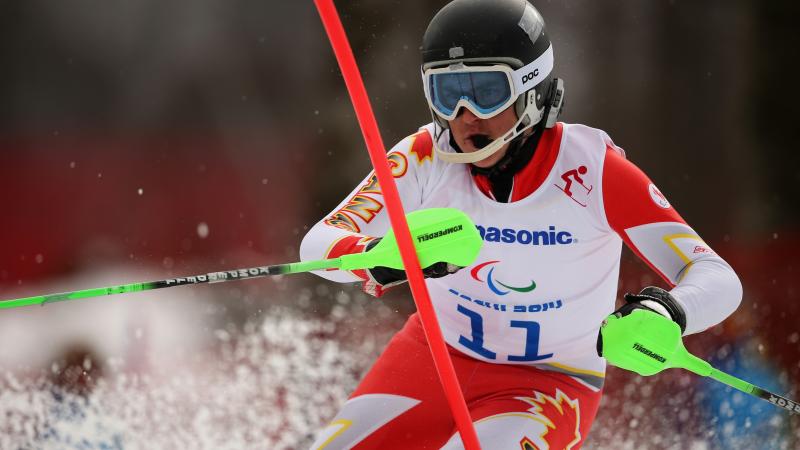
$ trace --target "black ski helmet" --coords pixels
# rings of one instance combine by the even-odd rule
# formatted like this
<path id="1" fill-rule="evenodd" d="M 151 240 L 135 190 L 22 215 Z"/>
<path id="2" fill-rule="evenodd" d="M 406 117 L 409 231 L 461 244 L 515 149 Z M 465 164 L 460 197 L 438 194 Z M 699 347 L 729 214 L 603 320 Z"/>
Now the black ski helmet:
<path id="1" fill-rule="evenodd" d="M 505 64 L 516 70 L 528 65 L 552 49 L 542 16 L 527 0 L 453 0 L 442 8 L 433 18 L 425 31 L 422 48 L 422 70 L 449 66 L 460 63 L 467 65 Z M 554 126 L 563 102 L 563 82 L 548 73 L 539 83 L 525 88 L 525 92 L 519 92 L 515 106 L 518 118 L 522 118 L 529 101 L 535 102 L 536 110 L 527 120 L 526 129 L 544 121 L 545 128 Z M 432 112 L 435 121 L 444 128 L 448 128 L 447 122 Z"/>

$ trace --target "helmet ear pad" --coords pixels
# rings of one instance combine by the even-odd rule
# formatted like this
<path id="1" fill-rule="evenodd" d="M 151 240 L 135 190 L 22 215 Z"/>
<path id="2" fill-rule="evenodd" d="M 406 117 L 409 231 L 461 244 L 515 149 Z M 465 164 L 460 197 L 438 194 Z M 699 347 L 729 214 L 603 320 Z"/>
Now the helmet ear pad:
<path id="1" fill-rule="evenodd" d="M 520 95 L 514 105 L 518 118 L 523 115 L 526 107 L 530 101 L 530 96 L 535 96 L 535 101 L 537 109 L 544 112 L 543 117 L 545 119 L 544 128 L 552 128 L 555 124 L 562 110 L 564 99 L 564 85 L 563 80 L 557 78 L 553 78 L 544 81 L 526 92 L 525 95 Z"/>
<path id="2" fill-rule="evenodd" d="M 547 102 L 547 109 L 545 113 L 545 121 L 544 128 L 550 128 L 554 127 L 560 114 L 561 114 L 564 105 L 565 97 L 565 89 L 563 80 L 557 78 L 553 78 L 551 84 Z"/>
<path id="3" fill-rule="evenodd" d="M 553 79 L 547 78 L 541 82 L 533 88 L 526 92 L 528 95 L 535 94 L 536 96 L 535 100 L 537 109 L 544 109 L 549 102 L 549 98 Z M 523 109 L 526 102 L 522 102 L 522 109 L 517 110 L 520 115 Z M 520 98 L 524 98 L 524 96 L 520 96 Z"/>
<path id="4" fill-rule="evenodd" d="M 519 95 L 514 105 L 517 117 L 518 118 L 522 117 L 527 107 L 530 103 L 532 101 L 536 103 L 536 109 L 542 111 L 547 103 L 547 95 L 542 94 L 549 92 L 550 80 L 547 79 L 527 91 L 523 95 Z M 527 118 L 522 124 L 526 126 L 529 125 L 530 120 Z M 534 96 L 533 100 L 530 98 Z"/>

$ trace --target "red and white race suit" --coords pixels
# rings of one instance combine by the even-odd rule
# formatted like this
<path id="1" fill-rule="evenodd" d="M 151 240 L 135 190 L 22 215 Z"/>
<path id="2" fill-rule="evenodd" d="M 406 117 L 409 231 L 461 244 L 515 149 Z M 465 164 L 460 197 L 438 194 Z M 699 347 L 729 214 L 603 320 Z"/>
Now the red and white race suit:
<path id="1" fill-rule="evenodd" d="M 387 155 L 406 212 L 430 207 L 452 207 L 466 212 L 476 224 L 485 243 L 474 264 L 450 276 L 425 280 L 447 344 L 449 345 L 483 448 L 579 448 L 596 413 L 605 372 L 605 360 L 595 353 L 600 322 L 615 309 L 622 241 L 670 285 L 671 293 L 687 313 L 686 334 L 696 333 L 720 322 L 737 308 L 743 289 L 734 271 L 689 227 L 655 185 L 625 155 L 603 131 L 581 125 L 560 123 L 543 132 L 531 162 L 515 175 L 509 203 L 494 201 L 487 178 L 472 174 L 468 165 L 440 161 L 433 150 L 433 123 L 399 142 Z M 412 316 L 332 423 L 319 436 L 314 448 L 458 448 L 459 443 L 416 316 Z M 302 260 L 328 258 L 361 251 L 371 238 L 384 235 L 390 224 L 377 178 L 372 172 L 339 206 L 310 230 L 300 246 Z M 365 290 L 379 297 L 383 290 L 363 271 L 321 271 L 316 274 L 337 282 L 363 282 Z M 439 148 L 452 151 L 447 130 L 435 142 Z"/>

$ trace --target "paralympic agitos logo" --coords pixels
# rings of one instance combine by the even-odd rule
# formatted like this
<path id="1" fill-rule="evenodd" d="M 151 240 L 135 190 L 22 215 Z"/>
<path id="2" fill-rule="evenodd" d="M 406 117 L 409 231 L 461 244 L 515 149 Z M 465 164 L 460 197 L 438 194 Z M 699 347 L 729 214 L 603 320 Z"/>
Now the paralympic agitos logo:
<path id="1" fill-rule="evenodd" d="M 500 296 L 506 295 L 513 291 L 520 293 L 525 293 L 533 291 L 536 287 L 535 281 L 531 280 L 529 285 L 517 287 L 508 285 L 494 278 L 494 269 L 496 268 L 491 266 L 501 261 L 494 260 L 496 261 L 489 261 L 479 264 L 473 268 L 470 272 L 471 277 L 477 281 L 483 283 L 485 282 L 491 291 Z M 485 280 L 481 279 L 480 271 L 486 267 L 490 267 L 486 273 Z M 507 290 L 501 289 L 501 287 L 506 289 Z"/>

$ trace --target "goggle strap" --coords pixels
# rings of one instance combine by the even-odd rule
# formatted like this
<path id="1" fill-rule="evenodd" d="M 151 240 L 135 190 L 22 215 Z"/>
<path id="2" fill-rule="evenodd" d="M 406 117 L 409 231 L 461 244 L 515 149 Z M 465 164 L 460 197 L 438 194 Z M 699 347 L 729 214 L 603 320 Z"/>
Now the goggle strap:
<path id="1" fill-rule="evenodd" d="M 513 78 L 515 89 L 519 92 L 524 92 L 535 86 L 545 79 L 552 71 L 554 64 L 554 57 L 552 43 L 546 51 L 532 62 L 520 68 L 513 71 Z"/>

